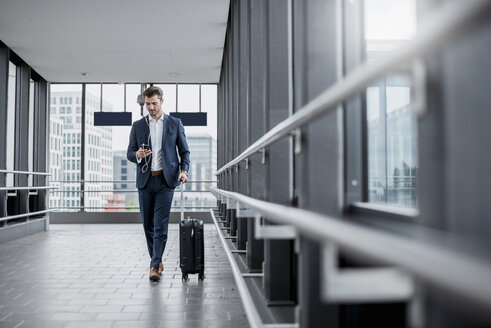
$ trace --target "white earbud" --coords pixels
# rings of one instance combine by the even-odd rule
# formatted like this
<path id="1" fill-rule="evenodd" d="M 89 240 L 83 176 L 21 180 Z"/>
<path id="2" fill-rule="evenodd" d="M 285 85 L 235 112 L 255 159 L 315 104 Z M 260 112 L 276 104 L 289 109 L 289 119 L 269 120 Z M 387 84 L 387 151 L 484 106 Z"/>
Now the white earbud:
<path id="1" fill-rule="evenodd" d="M 147 160 L 148 156 L 147 156 L 145 157 L 144 158 L 145 164 L 143 166 L 141 170 L 142 170 L 142 173 L 144 173 L 148 170 L 149 164 L 152 162 Z M 150 126 L 148 120 L 149 122 L 149 116 L 148 114 L 146 118 L 144 118 L 144 119 L 148 126 L 150 131 L 150 129 Z M 150 143 L 150 132 L 149 133 L 147 141 L 147 145 L 151 144 Z"/>

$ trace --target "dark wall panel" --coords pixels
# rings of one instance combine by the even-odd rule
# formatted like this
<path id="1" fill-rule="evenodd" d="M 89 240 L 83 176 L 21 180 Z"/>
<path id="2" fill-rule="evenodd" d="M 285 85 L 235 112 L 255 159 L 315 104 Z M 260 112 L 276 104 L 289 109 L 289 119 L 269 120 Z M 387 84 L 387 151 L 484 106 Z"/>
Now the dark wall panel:
<path id="1" fill-rule="evenodd" d="M 7 140 L 7 115 L 8 101 L 7 97 L 8 93 L 8 82 L 9 60 L 9 52 L 8 48 L 3 46 L 0 43 L 0 140 Z M 6 142 L 0 142 L 0 169 L 6 169 L 7 160 L 6 156 L 7 148 Z M 6 191 L 0 191 L 0 217 L 6 215 L 7 208 L 6 199 Z M 0 174 L 0 186 L 5 186 L 6 180 L 5 174 Z"/>
<path id="2" fill-rule="evenodd" d="M 323 91 L 338 80 L 339 60 L 337 56 L 338 32 L 336 24 L 336 1 L 313 0 L 293 1 L 294 103 L 294 112 L 299 110 Z M 339 159 L 342 127 L 341 113 L 336 112 L 323 117 L 302 129 L 302 152 L 295 156 L 295 193 L 300 207 L 324 213 L 340 214 L 340 193 L 343 174 Z M 316 243 L 303 239 L 300 245 L 299 272 L 299 283 L 300 327 L 337 327 L 339 323 L 339 308 L 336 304 L 330 305 L 324 304 L 320 295 L 320 246 Z"/>

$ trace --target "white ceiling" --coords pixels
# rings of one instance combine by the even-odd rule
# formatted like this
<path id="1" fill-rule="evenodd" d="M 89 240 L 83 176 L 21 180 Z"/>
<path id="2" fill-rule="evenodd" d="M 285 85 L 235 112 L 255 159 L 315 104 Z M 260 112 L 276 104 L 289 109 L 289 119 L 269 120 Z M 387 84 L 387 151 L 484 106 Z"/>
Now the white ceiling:
<path id="1" fill-rule="evenodd" d="M 0 39 L 49 82 L 182 82 L 217 83 L 219 79 L 230 0 L 48 0 L 0 0 Z M 81 76 L 82 72 L 89 72 L 88 76 Z M 169 73 L 178 73 L 177 78 Z"/>

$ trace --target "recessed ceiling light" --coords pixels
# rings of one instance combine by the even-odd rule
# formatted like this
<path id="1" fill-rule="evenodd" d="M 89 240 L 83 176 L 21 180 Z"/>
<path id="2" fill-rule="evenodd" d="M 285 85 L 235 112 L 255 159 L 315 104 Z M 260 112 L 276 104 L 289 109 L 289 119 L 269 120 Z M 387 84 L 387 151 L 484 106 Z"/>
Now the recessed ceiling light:
<path id="1" fill-rule="evenodd" d="M 90 74 L 86 72 L 81 72 L 83 73 L 79 73 L 83 76 L 87 76 Z"/>
<path id="2" fill-rule="evenodd" d="M 179 73 L 169 73 L 170 76 L 176 77 L 180 75 Z"/>

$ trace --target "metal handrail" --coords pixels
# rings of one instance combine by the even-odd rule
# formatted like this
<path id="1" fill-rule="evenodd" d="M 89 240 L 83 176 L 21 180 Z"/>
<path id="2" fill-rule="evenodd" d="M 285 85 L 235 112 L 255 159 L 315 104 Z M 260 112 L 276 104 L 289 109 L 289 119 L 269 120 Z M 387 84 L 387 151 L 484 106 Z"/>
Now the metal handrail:
<path id="1" fill-rule="evenodd" d="M 221 232 L 221 227 L 220 227 L 212 209 L 210 209 L 210 214 L 217 230 L 217 233 L 231 266 L 233 275 L 248 319 L 249 323 L 251 327 L 266 327 L 289 328 L 297 328 L 299 324 L 264 324 L 254 304 L 255 303 L 251 296 L 249 292 L 246 284 L 244 280 L 244 274 L 242 274 L 230 250 L 224 237 Z"/>
<path id="2" fill-rule="evenodd" d="M 63 193 L 74 192 L 87 193 L 91 192 L 98 193 L 112 192 L 119 193 L 135 193 L 139 191 L 137 190 L 88 190 L 84 190 L 78 189 L 80 190 L 63 190 L 53 191 L 53 193 Z M 197 192 L 208 193 L 211 191 L 207 190 L 184 190 L 183 192 L 187 193 L 190 192 Z"/>
<path id="3" fill-rule="evenodd" d="M 491 285 L 489 281 L 491 274 L 491 265 L 487 262 L 471 256 L 448 249 L 448 245 L 438 242 L 447 236 L 443 233 L 434 232 L 431 241 L 415 241 L 409 237 L 396 236 L 392 234 L 310 211 L 271 203 L 248 197 L 238 193 L 212 188 L 213 192 L 234 200 L 243 206 L 249 208 L 276 223 L 291 225 L 303 234 L 322 243 L 328 241 L 334 243 L 344 251 L 355 255 L 397 266 L 430 284 L 458 294 L 479 306 L 491 310 Z"/>
<path id="4" fill-rule="evenodd" d="M 359 67 L 347 75 L 340 81 L 326 90 L 293 115 L 278 124 L 254 143 L 238 156 L 217 171 L 215 175 L 218 175 L 275 142 L 286 136 L 290 135 L 294 130 L 303 126 L 326 114 L 336 110 L 336 106 L 366 88 L 371 82 L 375 81 L 406 63 L 420 56 L 428 53 L 443 44 L 454 32 L 470 23 L 474 23 L 476 18 L 491 11 L 491 0 L 475 0 L 473 1 L 452 1 L 438 9 L 437 13 L 427 20 L 413 40 L 409 41 L 398 50 L 375 59 L 369 63 Z"/>
<path id="5" fill-rule="evenodd" d="M 46 186 L 25 186 L 23 187 L 0 187 L 0 191 L 20 190 L 42 190 L 55 189 L 59 189 L 58 187 Z"/>
<path id="6" fill-rule="evenodd" d="M 19 174 L 36 175 L 47 176 L 51 176 L 51 173 L 41 172 L 20 171 L 10 170 L 1 170 L 0 168 L 0 173 L 9 174 Z"/>
<path id="7" fill-rule="evenodd" d="M 136 180 L 105 180 L 101 181 L 93 180 L 53 180 L 49 182 L 52 183 L 102 183 L 116 183 L 120 184 L 121 183 L 128 183 L 126 184 L 136 183 Z M 217 183 L 217 180 L 188 180 L 187 184 L 188 183 Z"/>
<path id="8" fill-rule="evenodd" d="M 140 209 L 140 207 L 132 206 L 112 206 L 114 207 L 108 206 L 88 206 L 84 207 L 78 206 L 74 206 L 76 207 L 51 207 L 51 209 Z M 215 206 L 183 206 L 183 208 L 188 209 L 214 209 L 217 207 Z M 182 208 L 179 206 L 171 206 L 171 210 L 173 208 Z"/>
<path id="9" fill-rule="evenodd" d="M 82 189 L 74 190 L 67 190 L 63 188 L 58 188 L 58 190 L 49 191 L 52 194 L 58 194 L 79 193 L 83 194 L 92 193 L 135 193 L 139 191 L 135 189 L 131 190 L 118 190 L 120 189 L 103 190 L 99 189 L 95 190 Z M 52 183 L 57 183 L 62 185 L 62 186 L 66 183 L 83 183 L 87 184 L 92 183 L 111 183 L 118 184 L 122 183 L 127 184 L 135 183 L 135 180 L 110 180 L 100 181 L 92 180 L 88 181 L 82 180 L 56 180 L 54 181 L 49 181 Z M 86 209 L 125 209 L 129 210 L 134 209 L 139 209 L 139 207 L 124 206 L 116 207 L 100 206 L 84 207 L 76 206 L 72 207 L 62 206 L 52 207 L 50 208 L 57 209 L 77 210 Z M 217 180 L 191 180 L 186 183 L 204 184 L 202 183 L 217 183 Z M 183 193 L 210 193 L 210 190 L 184 190 Z M 183 208 L 190 209 L 209 209 L 215 207 L 205 206 L 186 206 Z M 170 207 L 173 208 L 180 208 L 178 207 Z"/>
<path id="10" fill-rule="evenodd" d="M 358 202 L 354 202 L 349 205 L 354 208 L 363 209 L 382 212 L 387 213 L 403 216 L 410 218 L 415 219 L 419 216 L 419 210 L 414 208 L 403 207 L 393 206 L 398 204 L 392 204 L 372 203 Z"/>
<path id="11" fill-rule="evenodd" d="M 49 209 L 47 210 L 39 211 L 35 212 L 27 213 L 16 215 L 4 217 L 0 217 L 0 222 L 15 219 L 26 217 L 30 216 L 43 214 L 55 211 L 53 209 Z"/>

